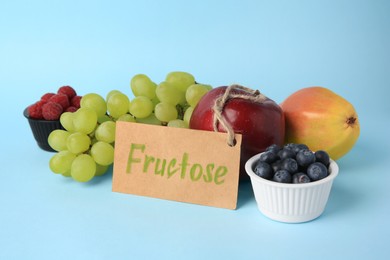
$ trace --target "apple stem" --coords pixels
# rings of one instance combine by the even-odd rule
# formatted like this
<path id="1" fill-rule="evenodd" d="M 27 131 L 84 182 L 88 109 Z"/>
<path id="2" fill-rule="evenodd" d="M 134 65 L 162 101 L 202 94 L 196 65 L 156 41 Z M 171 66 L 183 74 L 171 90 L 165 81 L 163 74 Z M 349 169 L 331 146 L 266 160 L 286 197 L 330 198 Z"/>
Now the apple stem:
<path id="1" fill-rule="evenodd" d="M 218 132 L 218 124 L 221 124 L 228 134 L 227 144 L 232 147 L 236 145 L 236 141 L 234 131 L 230 124 L 226 120 L 222 115 L 223 110 L 225 105 L 227 101 L 231 99 L 238 98 L 250 100 L 257 103 L 262 103 L 268 98 L 257 90 L 253 90 L 249 88 L 240 85 L 234 84 L 228 87 L 225 91 L 224 95 L 216 99 L 215 103 L 213 107 L 214 114 L 213 121 L 213 127 L 214 131 Z M 233 89 L 238 89 L 244 91 L 248 93 L 239 94 L 231 92 Z"/>

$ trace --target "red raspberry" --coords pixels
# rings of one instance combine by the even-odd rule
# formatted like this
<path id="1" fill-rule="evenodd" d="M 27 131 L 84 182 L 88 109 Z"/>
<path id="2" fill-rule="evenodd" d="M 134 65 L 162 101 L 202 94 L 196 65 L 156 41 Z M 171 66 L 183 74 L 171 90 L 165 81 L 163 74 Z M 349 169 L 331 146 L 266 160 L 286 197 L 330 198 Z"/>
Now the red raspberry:
<path id="1" fill-rule="evenodd" d="M 79 109 L 73 106 L 69 106 L 65 111 L 66 112 L 75 112 Z"/>
<path id="2" fill-rule="evenodd" d="M 70 106 L 70 104 L 68 96 L 64 94 L 54 94 L 49 100 L 49 102 L 52 102 L 57 103 L 61 105 L 63 109 L 64 110 Z"/>
<path id="3" fill-rule="evenodd" d="M 43 119 L 42 111 L 42 107 L 46 102 L 42 100 L 35 103 L 28 107 L 28 114 L 30 118 L 37 119 Z"/>
<path id="4" fill-rule="evenodd" d="M 78 95 L 74 96 L 71 100 L 71 106 L 73 106 L 77 108 L 80 108 L 80 103 L 82 96 L 76 96 Z"/>
<path id="5" fill-rule="evenodd" d="M 45 101 L 46 103 L 53 95 L 54 97 L 55 93 L 48 93 L 44 94 L 41 98 L 41 100 Z"/>
<path id="6" fill-rule="evenodd" d="M 69 100 L 70 100 L 75 96 L 77 95 L 76 91 L 70 86 L 63 86 L 59 88 L 57 92 L 59 94 L 64 94 L 68 96 Z"/>
<path id="7" fill-rule="evenodd" d="M 42 106 L 42 114 L 44 119 L 47 120 L 58 120 L 60 117 L 63 111 L 63 110 L 62 106 L 58 103 L 53 102 L 49 101 Z"/>

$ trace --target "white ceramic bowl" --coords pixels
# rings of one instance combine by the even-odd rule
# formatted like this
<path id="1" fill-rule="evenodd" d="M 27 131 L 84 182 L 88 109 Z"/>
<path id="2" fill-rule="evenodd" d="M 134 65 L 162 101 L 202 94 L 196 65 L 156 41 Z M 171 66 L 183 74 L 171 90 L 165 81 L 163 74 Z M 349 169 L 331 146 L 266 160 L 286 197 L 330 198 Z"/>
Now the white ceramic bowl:
<path id="1" fill-rule="evenodd" d="M 260 177 L 255 174 L 253 170 L 254 166 L 261 154 L 257 154 L 251 158 L 246 162 L 245 169 L 247 173 L 250 177 L 255 198 L 259 209 L 263 214 L 271 219 L 278 221 L 290 223 L 297 223 L 310 221 L 320 216 L 323 212 L 327 203 L 333 181 L 338 174 L 339 168 L 335 161 L 331 160 L 329 168 L 330 174 L 325 178 L 314 182 L 298 184 L 280 183 L 268 180 Z"/>

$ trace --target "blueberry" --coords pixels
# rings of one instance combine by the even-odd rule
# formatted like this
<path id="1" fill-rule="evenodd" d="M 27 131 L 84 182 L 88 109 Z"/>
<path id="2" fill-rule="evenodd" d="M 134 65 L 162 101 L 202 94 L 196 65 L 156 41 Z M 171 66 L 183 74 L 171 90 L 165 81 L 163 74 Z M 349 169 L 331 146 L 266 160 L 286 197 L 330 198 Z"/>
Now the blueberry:
<path id="1" fill-rule="evenodd" d="M 316 160 L 316 158 L 313 152 L 309 150 L 303 149 L 298 152 L 296 156 L 296 160 L 300 166 L 305 167 L 306 167 L 315 162 Z"/>
<path id="2" fill-rule="evenodd" d="M 267 179 L 271 179 L 273 176 L 273 171 L 271 167 L 268 163 L 262 161 L 258 161 L 255 166 L 254 171 L 254 173 L 260 177 Z"/>
<path id="3" fill-rule="evenodd" d="M 286 147 L 282 149 L 278 152 L 278 157 L 279 155 L 280 159 L 293 158 L 295 157 L 295 154 L 293 150 L 289 148 Z"/>
<path id="4" fill-rule="evenodd" d="M 322 150 L 319 150 L 315 152 L 315 158 L 317 162 L 321 162 L 323 164 L 328 167 L 330 163 L 330 159 L 328 154 L 327 152 Z"/>
<path id="5" fill-rule="evenodd" d="M 299 151 L 304 150 L 310 150 L 308 146 L 304 144 L 296 144 L 293 149 L 293 151 L 297 154 Z"/>
<path id="6" fill-rule="evenodd" d="M 278 150 L 281 150 L 281 147 L 276 144 L 273 144 L 269 146 L 265 149 L 265 152 L 269 152 L 268 151 L 272 152 L 276 154 L 280 151 Z"/>
<path id="7" fill-rule="evenodd" d="M 292 158 L 287 158 L 283 160 L 281 164 L 281 168 L 284 170 L 286 170 L 292 174 L 298 171 L 298 164 L 296 160 Z"/>
<path id="8" fill-rule="evenodd" d="M 307 170 L 307 174 L 313 182 L 324 178 L 328 176 L 328 171 L 327 167 L 323 164 L 319 162 L 315 162 L 308 166 Z"/>
<path id="9" fill-rule="evenodd" d="M 277 171 L 282 169 L 282 165 L 280 164 L 282 164 L 282 160 L 279 160 L 275 161 L 275 162 L 271 164 L 271 166 L 274 172 L 278 172 Z"/>
<path id="10" fill-rule="evenodd" d="M 285 144 L 283 148 L 285 148 L 289 149 L 294 150 L 297 144 L 293 143 L 287 143 L 289 144 Z"/>
<path id="11" fill-rule="evenodd" d="M 259 160 L 270 164 L 277 160 L 278 158 L 278 156 L 274 153 L 270 151 L 269 151 L 262 153 L 260 156 Z"/>
<path id="12" fill-rule="evenodd" d="M 274 175 L 272 180 L 277 182 L 284 183 L 291 183 L 292 179 L 291 175 L 288 171 L 284 170 L 278 170 Z"/>
<path id="13" fill-rule="evenodd" d="M 297 172 L 299 173 L 295 173 L 292 177 L 292 182 L 295 183 L 307 183 L 312 181 L 310 179 L 309 176 L 302 172 Z"/>

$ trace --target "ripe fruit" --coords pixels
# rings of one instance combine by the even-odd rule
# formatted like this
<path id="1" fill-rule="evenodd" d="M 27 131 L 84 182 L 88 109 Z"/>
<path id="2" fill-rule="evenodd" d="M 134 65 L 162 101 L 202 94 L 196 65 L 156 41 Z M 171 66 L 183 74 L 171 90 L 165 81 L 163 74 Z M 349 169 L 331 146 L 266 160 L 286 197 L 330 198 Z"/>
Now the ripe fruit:
<path id="1" fill-rule="evenodd" d="M 339 159 L 352 149 L 360 134 L 360 128 L 357 114 L 352 104 L 340 96 L 328 89 L 323 87 L 308 87 L 300 90 L 292 94 L 284 101 L 280 104 L 285 114 L 286 120 L 286 142 L 299 143 L 304 143 L 312 150 L 325 150 L 333 160 Z"/>
<path id="2" fill-rule="evenodd" d="M 274 175 L 272 180 L 276 182 L 285 183 L 291 183 L 292 181 L 292 177 L 289 171 L 285 170 L 282 169 L 282 170 L 277 171 Z"/>
<path id="3" fill-rule="evenodd" d="M 257 91 L 250 90 L 236 85 L 229 87 L 223 86 L 211 90 L 202 97 L 192 113 L 190 124 L 191 129 L 214 131 L 214 128 L 220 132 L 229 132 L 220 120 L 213 121 L 219 112 L 214 109 L 216 102 L 221 102 L 226 91 L 230 91 L 229 96 L 222 105 L 221 117 L 232 129 L 236 133 L 242 134 L 241 162 L 240 169 L 240 179 L 248 179 L 244 167 L 247 160 L 254 155 L 263 151 L 272 144 L 282 145 L 284 141 L 285 127 L 284 116 L 281 108 L 272 100 L 261 94 Z"/>
<path id="4" fill-rule="evenodd" d="M 299 172 L 295 174 L 292 177 L 292 183 L 298 184 L 299 183 L 309 183 L 311 181 L 308 175 L 305 174 L 301 172 Z"/>
<path id="5" fill-rule="evenodd" d="M 70 100 L 75 96 L 77 95 L 76 91 L 70 86 L 63 86 L 59 88 L 57 92 L 59 94 L 63 94 L 67 95 L 69 100 Z"/>
<path id="6" fill-rule="evenodd" d="M 41 100 L 45 102 L 47 102 L 51 97 L 55 95 L 55 93 L 48 92 L 50 93 L 44 93 L 46 94 L 42 95 Z"/>
<path id="7" fill-rule="evenodd" d="M 307 170 L 307 174 L 310 178 L 310 179 L 314 181 L 319 180 L 325 178 L 328 174 L 328 170 L 326 166 L 319 162 L 316 162 L 308 166 Z"/>
<path id="8" fill-rule="evenodd" d="M 49 101 L 42 106 L 42 115 L 45 120 L 58 120 L 60 117 L 63 111 L 63 107 L 58 103 L 53 102 Z"/>
<path id="9" fill-rule="evenodd" d="M 40 100 L 33 104 L 28 107 L 28 113 L 29 117 L 33 118 L 34 119 L 43 119 L 42 111 L 42 107 L 46 102 L 42 100 Z"/>
<path id="10" fill-rule="evenodd" d="M 50 97 L 48 101 L 48 102 L 52 102 L 57 103 L 61 105 L 63 109 L 64 110 L 70 106 L 70 104 L 69 99 L 67 95 L 63 94 L 59 93 L 61 94 L 56 94 Z"/>
<path id="11" fill-rule="evenodd" d="M 314 152 L 308 149 L 306 145 L 302 144 L 289 143 L 281 147 L 277 145 L 272 145 L 266 148 L 266 150 L 259 157 L 253 168 L 253 172 L 260 177 L 270 180 L 283 183 L 296 183 L 294 184 L 312 182 L 320 180 L 328 176 L 330 172 L 328 168 L 330 163 L 328 154 L 324 151 L 321 150 Z M 279 156 L 292 153 L 293 157 L 288 157 L 284 159 Z M 319 155 L 317 159 L 315 153 Z M 270 156 L 270 154 L 274 154 L 274 156 Z M 289 151 L 286 153 L 283 151 Z"/>

